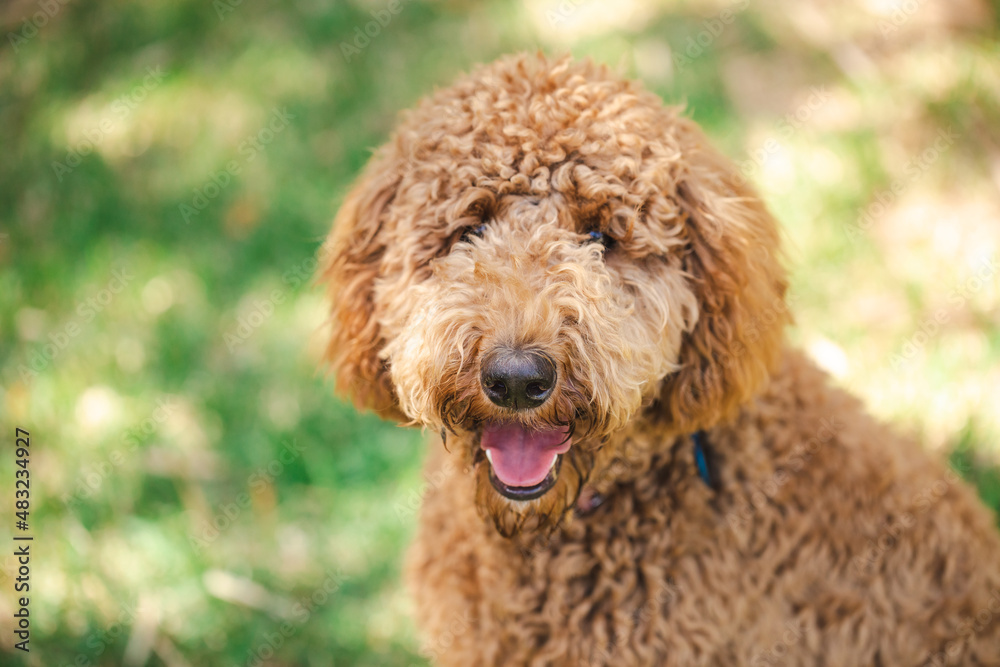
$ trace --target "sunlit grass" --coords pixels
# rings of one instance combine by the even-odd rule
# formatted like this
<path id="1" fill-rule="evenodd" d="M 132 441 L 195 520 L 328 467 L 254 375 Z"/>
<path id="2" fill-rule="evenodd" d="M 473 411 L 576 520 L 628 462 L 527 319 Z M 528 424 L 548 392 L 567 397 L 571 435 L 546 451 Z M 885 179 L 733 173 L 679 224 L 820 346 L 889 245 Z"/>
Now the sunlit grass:
<path id="1" fill-rule="evenodd" d="M 503 2 L 445 6 L 412 2 L 348 62 L 342 51 L 376 5 L 308 3 L 286 10 L 242 3 L 220 18 L 211 2 L 124 3 L 113 11 L 71 2 L 25 46 L 0 58 L 0 428 L 28 427 L 34 440 L 32 654 L 16 655 L 3 643 L 3 664 L 244 664 L 273 650 L 272 665 L 407 665 L 421 662 L 399 573 L 420 493 L 421 436 L 338 403 L 321 369 L 323 294 L 310 284 L 316 251 L 354 174 L 392 129 L 397 112 L 470 66 L 520 48 L 593 57 L 646 83 L 670 103 L 683 103 L 720 147 L 745 167 L 785 229 L 797 325 L 789 334 L 882 417 L 896 421 L 952 460 L 992 506 L 1000 508 L 1000 279 L 982 268 L 1000 259 L 1000 70 L 994 18 L 954 16 L 932 3 L 885 35 L 877 23 L 893 12 L 877 2 L 832 9 L 800 2 L 787 12 L 748 6 L 685 63 L 675 59 L 729 4 L 633 2 L 610 19 L 586 3 Z M 12 558 L 0 556 L 0 632 L 10 638 Z M 954 129 L 955 141 L 912 168 L 939 134 Z M 895 182 L 903 185 L 877 213 L 873 207 Z M 291 117 L 264 135 L 277 110 Z M 12 461 L 2 458 L 0 477 L 12 477 Z M 572 9 L 562 22 L 545 12 Z"/>

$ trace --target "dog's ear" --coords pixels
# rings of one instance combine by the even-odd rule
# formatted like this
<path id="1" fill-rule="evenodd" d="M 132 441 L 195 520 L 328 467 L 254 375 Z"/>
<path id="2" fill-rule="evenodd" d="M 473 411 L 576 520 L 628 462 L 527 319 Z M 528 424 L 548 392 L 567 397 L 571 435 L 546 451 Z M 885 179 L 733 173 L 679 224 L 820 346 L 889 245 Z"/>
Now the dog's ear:
<path id="1" fill-rule="evenodd" d="M 384 343 L 375 312 L 374 289 L 386 249 L 386 211 L 394 196 L 399 182 L 399 172 L 379 164 L 377 158 L 371 162 L 350 191 L 336 216 L 332 232 L 320 251 L 320 281 L 325 282 L 331 306 L 329 321 L 330 335 L 324 357 L 335 375 L 337 392 L 349 398 L 360 408 L 372 409 L 384 418 L 402 420 L 387 367 L 379 355 Z"/>
<path id="2" fill-rule="evenodd" d="M 706 428 L 731 413 L 737 405 L 751 398 L 776 364 L 782 344 L 784 325 L 791 320 L 785 302 L 787 283 L 779 248 L 780 236 L 776 222 L 732 162 L 709 146 L 707 139 L 693 121 L 679 117 L 677 130 L 682 159 L 674 168 L 674 196 L 684 220 L 685 243 L 682 266 L 696 295 L 699 311 L 697 323 L 682 339 L 678 363 L 681 369 L 666 378 L 656 409 L 684 432 Z"/>

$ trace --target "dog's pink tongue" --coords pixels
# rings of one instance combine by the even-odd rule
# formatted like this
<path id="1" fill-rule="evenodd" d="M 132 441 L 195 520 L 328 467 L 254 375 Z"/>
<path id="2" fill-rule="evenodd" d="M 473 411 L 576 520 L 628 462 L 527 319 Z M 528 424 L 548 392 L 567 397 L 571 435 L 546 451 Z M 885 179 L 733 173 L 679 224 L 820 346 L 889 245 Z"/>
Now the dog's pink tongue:
<path id="1" fill-rule="evenodd" d="M 511 487 L 530 487 L 541 483 L 545 478 L 554 461 L 556 455 L 564 453 L 570 449 L 571 443 L 568 437 L 568 427 L 543 431 L 530 431 L 516 423 L 488 424 L 482 431 L 481 447 L 488 452 L 494 474 L 504 484 Z"/>

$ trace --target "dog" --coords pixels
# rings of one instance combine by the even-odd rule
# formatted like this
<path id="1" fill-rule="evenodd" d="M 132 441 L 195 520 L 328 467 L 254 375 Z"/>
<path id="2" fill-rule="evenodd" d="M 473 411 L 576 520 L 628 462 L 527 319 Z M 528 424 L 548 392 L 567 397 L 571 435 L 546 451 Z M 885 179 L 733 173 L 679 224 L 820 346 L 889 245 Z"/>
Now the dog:
<path id="1" fill-rule="evenodd" d="M 440 665 L 1000 665 L 1000 541 L 993 516 L 948 468 L 868 416 L 859 401 L 831 385 L 824 373 L 786 342 L 783 329 L 790 321 L 778 226 L 752 188 L 691 120 L 644 89 L 594 64 L 531 54 L 504 58 L 435 93 L 403 117 L 392 139 L 373 156 L 337 213 L 320 276 L 330 296 L 328 360 L 340 392 L 389 420 L 426 428 L 434 435 L 418 532 L 405 568 L 428 658 Z"/>

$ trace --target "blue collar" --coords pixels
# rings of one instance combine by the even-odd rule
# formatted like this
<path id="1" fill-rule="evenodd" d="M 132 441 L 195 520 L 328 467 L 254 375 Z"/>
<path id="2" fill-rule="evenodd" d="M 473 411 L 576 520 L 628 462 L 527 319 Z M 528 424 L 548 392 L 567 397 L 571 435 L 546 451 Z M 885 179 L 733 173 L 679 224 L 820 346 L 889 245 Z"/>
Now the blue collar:
<path id="1" fill-rule="evenodd" d="M 705 435 L 702 430 L 692 434 L 691 438 L 694 448 L 694 456 L 699 476 L 705 484 L 711 488 L 714 488 L 712 476 L 706 451 Z"/>

